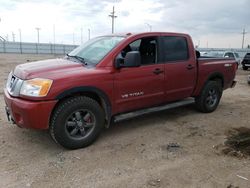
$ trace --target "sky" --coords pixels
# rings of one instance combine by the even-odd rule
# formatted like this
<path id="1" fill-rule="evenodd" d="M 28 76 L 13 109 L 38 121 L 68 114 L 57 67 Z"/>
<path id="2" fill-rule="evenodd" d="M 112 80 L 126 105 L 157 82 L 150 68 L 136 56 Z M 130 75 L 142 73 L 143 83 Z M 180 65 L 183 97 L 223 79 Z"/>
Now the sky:
<path id="1" fill-rule="evenodd" d="M 250 0 L 238 0 L 236 1 L 222 0 L 129 0 L 0 0 L 0 35 L 12 42 L 14 37 L 16 41 L 20 41 L 20 33 L 21 35 L 21 40 L 25 42 L 38 42 L 38 33 L 36 28 L 39 28 L 39 39 L 40 43 L 49 43 L 80 44 L 88 40 L 89 32 L 91 38 L 111 33 L 111 18 L 108 16 L 111 12 L 114 5 L 115 7 L 115 33 L 128 33 L 149 32 L 150 28 L 154 31 L 177 32 L 187 33 L 191 35 L 195 45 L 200 47 L 219 48 L 241 48 L 242 44 L 242 33 L 244 27 L 246 32 L 244 46 L 250 45 Z"/>

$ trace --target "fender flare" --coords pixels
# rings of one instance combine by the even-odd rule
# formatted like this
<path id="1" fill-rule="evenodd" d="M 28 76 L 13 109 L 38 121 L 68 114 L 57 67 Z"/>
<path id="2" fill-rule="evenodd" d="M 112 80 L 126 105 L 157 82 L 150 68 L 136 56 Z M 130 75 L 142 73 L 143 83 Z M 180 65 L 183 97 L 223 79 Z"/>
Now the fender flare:
<path id="1" fill-rule="evenodd" d="M 224 75 L 222 73 L 218 72 L 215 72 L 211 74 L 207 77 L 205 84 L 204 82 L 204 86 L 207 82 L 216 78 L 218 78 L 222 80 L 222 87 L 224 87 L 224 83 L 225 79 L 224 81 Z"/>
<path id="2" fill-rule="evenodd" d="M 211 74 L 206 77 L 202 83 L 198 83 L 203 85 L 200 85 L 197 89 L 196 87 L 194 94 L 193 92 L 193 96 L 198 96 L 208 82 L 217 78 L 218 78 L 222 80 L 222 87 L 224 87 L 225 82 L 224 84 L 225 79 L 224 81 L 224 75 L 222 73 L 218 72 L 215 72 Z"/>
<path id="3" fill-rule="evenodd" d="M 104 101 L 105 109 L 104 109 L 106 112 L 107 124 L 108 122 L 107 126 L 109 126 L 111 120 L 112 112 L 112 106 L 109 98 L 107 94 L 103 91 L 98 88 L 91 86 L 82 86 L 80 87 L 75 87 L 64 91 L 55 97 L 56 100 L 60 100 L 68 96 L 71 96 L 75 94 L 80 93 L 88 92 L 95 93 L 100 99 Z"/>

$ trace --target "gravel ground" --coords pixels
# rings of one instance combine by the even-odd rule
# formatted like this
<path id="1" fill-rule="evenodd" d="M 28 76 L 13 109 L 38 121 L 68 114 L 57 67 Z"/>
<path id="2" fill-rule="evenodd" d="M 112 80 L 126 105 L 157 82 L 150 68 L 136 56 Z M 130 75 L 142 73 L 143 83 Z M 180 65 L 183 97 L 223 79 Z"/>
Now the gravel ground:
<path id="1" fill-rule="evenodd" d="M 233 148 L 228 152 L 224 151 L 232 146 L 224 144 L 229 137 L 229 133 L 236 129 L 250 130 L 250 104 L 250 87 L 247 83 L 246 78 L 250 71 L 244 71 L 239 69 L 236 78 L 238 82 L 235 88 L 226 90 L 223 95 L 220 105 L 215 112 L 208 114 L 203 114 L 196 111 L 192 105 L 175 109 L 160 112 L 125 121 L 115 124 L 103 132 L 98 140 L 88 148 L 70 151 L 64 149 L 53 142 L 47 131 L 21 129 L 7 122 L 4 110 L 3 90 L 0 91 L 0 187 L 75 187 L 95 187 L 99 188 L 124 187 L 206 187 L 245 188 L 250 187 L 250 157 L 247 152 L 238 151 L 237 148 Z M 54 56 L 0 54 L 0 63 L 1 69 L 0 80 L 0 87 L 3 87 L 9 71 L 19 63 L 23 63 L 29 60 L 35 60 L 49 58 Z"/>

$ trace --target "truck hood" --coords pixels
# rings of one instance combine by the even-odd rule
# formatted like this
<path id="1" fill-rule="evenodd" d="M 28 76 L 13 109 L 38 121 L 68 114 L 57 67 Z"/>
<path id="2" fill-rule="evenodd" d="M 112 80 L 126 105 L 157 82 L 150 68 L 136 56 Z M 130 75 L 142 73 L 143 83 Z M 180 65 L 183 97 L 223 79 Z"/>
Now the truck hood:
<path id="1" fill-rule="evenodd" d="M 35 78 L 46 78 L 53 79 L 57 78 L 61 76 L 65 76 L 68 74 L 72 74 L 77 71 L 86 70 L 88 70 L 83 64 L 69 60 L 65 59 L 48 59 L 50 60 L 45 60 L 28 63 L 22 64 L 17 66 L 14 71 L 14 75 L 24 80 Z"/>

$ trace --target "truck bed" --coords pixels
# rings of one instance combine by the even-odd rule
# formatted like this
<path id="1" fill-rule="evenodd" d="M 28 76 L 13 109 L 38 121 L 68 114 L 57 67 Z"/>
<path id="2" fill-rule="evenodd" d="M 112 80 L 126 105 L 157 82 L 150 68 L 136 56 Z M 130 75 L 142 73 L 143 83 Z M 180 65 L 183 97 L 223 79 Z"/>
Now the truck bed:
<path id="1" fill-rule="evenodd" d="M 198 66 L 197 73 L 197 79 L 198 77 L 196 88 L 194 92 L 194 96 L 195 96 L 199 93 L 202 88 L 202 87 L 208 78 L 209 77 L 213 76 L 217 76 L 223 78 L 223 89 L 226 89 L 232 86 L 236 71 L 237 67 L 237 63 L 234 59 L 228 58 L 207 57 L 206 57 L 201 57 L 197 59 L 197 68 Z"/>

